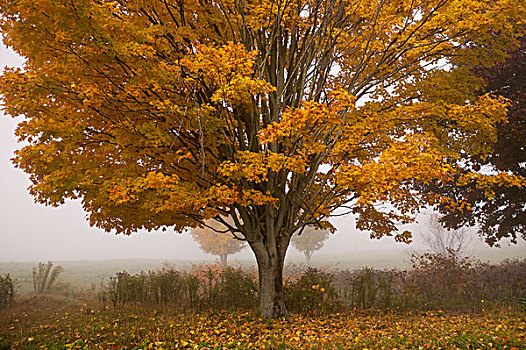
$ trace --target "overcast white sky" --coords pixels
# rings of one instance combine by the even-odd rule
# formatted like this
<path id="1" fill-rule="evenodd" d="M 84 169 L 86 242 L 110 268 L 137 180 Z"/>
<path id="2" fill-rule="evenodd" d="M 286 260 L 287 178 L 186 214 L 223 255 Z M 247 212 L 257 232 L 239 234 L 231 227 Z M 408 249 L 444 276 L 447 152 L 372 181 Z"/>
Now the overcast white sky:
<path id="1" fill-rule="evenodd" d="M 180 234 L 169 232 L 140 233 L 129 236 L 116 236 L 91 227 L 86 222 L 85 215 L 78 202 L 70 202 L 59 208 L 46 207 L 34 203 L 27 191 L 29 184 L 27 175 L 13 167 L 10 160 L 17 146 L 13 132 L 18 121 L 0 113 L 0 262 L 15 261 L 51 261 L 102 259 L 139 258 L 151 258 L 193 260 L 211 259 L 211 256 L 200 252 L 199 248 L 188 233 Z M 331 254 L 339 257 L 367 252 L 383 254 L 396 254 L 405 255 L 408 247 L 402 244 L 396 243 L 390 238 L 371 241 L 367 234 L 354 230 L 352 217 L 335 221 L 339 231 L 327 240 L 323 251 L 316 254 L 327 257 Z M 21 65 L 22 61 L 17 55 L 0 44 L 0 67 Z M 505 253 L 508 248 L 510 256 L 518 256 L 526 257 L 526 249 L 509 248 L 505 246 L 500 253 Z M 251 258 L 251 253 L 247 250 L 235 256 L 241 258 Z M 300 255 L 292 249 L 289 255 Z"/>

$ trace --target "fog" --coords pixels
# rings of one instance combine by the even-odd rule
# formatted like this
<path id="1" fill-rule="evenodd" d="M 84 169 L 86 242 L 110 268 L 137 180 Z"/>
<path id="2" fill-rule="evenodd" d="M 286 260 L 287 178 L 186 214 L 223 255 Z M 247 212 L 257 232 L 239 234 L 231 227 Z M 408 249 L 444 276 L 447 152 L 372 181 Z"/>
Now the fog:
<path id="1" fill-rule="evenodd" d="M 128 236 L 111 234 L 89 226 L 79 202 L 68 202 L 57 209 L 36 204 L 26 190 L 30 183 L 27 175 L 12 166 L 11 159 L 17 146 L 14 131 L 18 120 L 0 114 L 0 262 L 89 260 L 126 259 L 134 259 L 138 258 L 176 260 L 214 260 L 215 257 L 201 252 L 197 243 L 193 241 L 189 233 L 180 234 L 172 232 L 141 232 Z M 387 267 L 407 261 L 409 251 L 423 248 L 417 235 L 413 245 L 397 244 L 390 236 L 379 240 L 370 240 L 367 233 L 355 231 L 353 217 L 346 217 L 333 221 L 338 231 L 325 242 L 325 247 L 313 255 L 313 263 L 333 265 L 343 261 L 353 261 L 360 265 L 373 265 Z M 473 252 L 482 259 L 498 260 L 507 257 L 526 257 L 526 246 L 523 241 L 518 245 L 510 245 L 504 242 L 501 249 L 490 249 L 479 243 Z M 0 67 L 20 65 L 23 61 L 11 51 L 0 45 Z M 234 255 L 229 259 L 252 260 L 252 254 L 246 248 L 243 252 Z M 302 255 L 291 247 L 288 256 L 299 260 Z M 414 225 L 410 227 L 414 232 L 424 229 L 423 226 Z"/>

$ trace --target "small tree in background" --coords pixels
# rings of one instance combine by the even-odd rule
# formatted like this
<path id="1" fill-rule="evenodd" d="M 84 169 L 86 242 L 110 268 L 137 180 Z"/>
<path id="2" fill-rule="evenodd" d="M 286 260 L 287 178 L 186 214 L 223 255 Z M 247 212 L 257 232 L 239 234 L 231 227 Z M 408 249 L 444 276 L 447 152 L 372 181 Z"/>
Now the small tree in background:
<path id="1" fill-rule="evenodd" d="M 35 294 L 42 294 L 47 293 L 54 284 L 58 278 L 60 274 L 64 271 L 61 265 L 53 267 L 53 262 L 49 261 L 47 263 L 41 262 L 35 267 L 33 269 L 33 280 L 34 290 Z"/>
<path id="2" fill-rule="evenodd" d="M 221 264 L 225 269 L 228 265 L 228 255 L 234 254 L 242 250 L 245 246 L 245 242 L 234 238 L 230 232 L 224 231 L 226 228 L 222 228 L 219 224 L 214 222 L 203 228 L 195 228 L 191 230 L 191 234 L 194 240 L 198 242 L 202 251 L 209 254 L 219 256 Z"/>
<path id="3" fill-rule="evenodd" d="M 446 257 L 452 255 L 458 255 L 466 252 L 473 247 L 476 242 L 476 237 L 468 227 L 462 227 L 455 229 L 446 229 L 441 222 L 441 215 L 434 213 L 429 215 L 426 222 L 426 229 L 420 233 L 429 249 L 432 253 Z"/>
<path id="4" fill-rule="evenodd" d="M 301 234 L 297 234 L 293 235 L 292 240 L 292 244 L 298 251 L 303 252 L 305 256 L 307 261 L 307 265 L 310 265 L 312 255 L 315 251 L 320 250 L 323 246 L 325 241 L 329 236 L 329 231 L 325 230 L 319 230 L 312 227 L 307 227 Z"/>

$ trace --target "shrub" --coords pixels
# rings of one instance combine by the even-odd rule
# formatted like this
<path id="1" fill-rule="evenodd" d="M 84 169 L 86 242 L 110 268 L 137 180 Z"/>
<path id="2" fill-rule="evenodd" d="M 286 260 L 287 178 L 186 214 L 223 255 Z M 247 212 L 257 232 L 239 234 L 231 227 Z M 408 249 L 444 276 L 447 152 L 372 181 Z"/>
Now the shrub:
<path id="1" fill-rule="evenodd" d="M 340 309 L 341 307 L 335 287 L 333 283 L 333 277 L 330 273 L 322 271 L 318 269 L 309 267 L 297 278 L 289 278 L 284 285 L 285 298 L 287 306 L 291 312 L 297 312 L 305 314 L 318 315 L 334 312 Z"/>
<path id="2" fill-rule="evenodd" d="M 110 283 L 101 291 L 100 300 L 105 304 L 110 303 L 115 308 L 121 308 L 125 305 L 168 306 L 185 310 L 201 311 L 207 309 L 223 310 L 228 309 L 250 309 L 256 306 L 256 295 L 257 287 L 254 276 L 240 269 L 231 267 L 224 269 L 215 265 L 204 267 L 194 266 L 190 272 L 182 272 L 171 269 L 164 269 L 157 271 L 143 272 L 132 275 L 125 272 L 120 272 L 110 279 Z"/>
<path id="3" fill-rule="evenodd" d="M 57 280 L 59 275 L 63 272 L 62 266 L 57 266 L 53 267 L 53 262 L 49 261 L 46 263 L 40 262 L 37 266 L 33 268 L 33 275 L 32 273 L 34 290 L 35 294 L 39 294 L 48 293 L 50 289 L 54 284 Z"/>
<path id="4" fill-rule="evenodd" d="M 376 270 L 371 268 L 365 268 L 356 272 L 342 271 L 336 272 L 334 276 L 337 276 L 335 284 L 337 288 L 338 293 L 347 306 L 366 309 L 371 308 L 390 308 L 394 306 L 395 299 L 400 292 L 397 287 L 396 281 L 399 277 L 399 273 L 395 270 L 387 271 Z"/>
<path id="5" fill-rule="evenodd" d="M 9 274 L 2 276 L 0 274 L 0 309 L 4 309 L 8 307 L 13 302 L 15 293 L 15 285 L 16 281 L 11 278 Z"/>
<path id="6" fill-rule="evenodd" d="M 217 301 L 217 305 L 210 305 L 214 308 L 227 309 L 236 309 L 249 310 L 257 306 L 257 286 L 255 274 L 250 274 L 244 271 L 240 268 L 227 268 L 220 273 L 219 294 Z"/>
<path id="7" fill-rule="evenodd" d="M 447 255 L 432 253 L 411 256 L 412 266 L 408 271 L 392 270 L 385 271 L 366 268 L 356 271 L 343 270 L 331 272 L 332 280 L 341 302 L 348 307 L 355 308 L 371 308 L 413 310 L 443 309 L 448 310 L 471 311 L 494 305 L 503 305 L 522 308 L 522 300 L 526 300 L 526 260 L 508 260 L 498 264 L 481 263 L 473 258 L 464 257 L 454 252 Z"/>
<path id="8" fill-rule="evenodd" d="M 468 257 L 463 257 L 451 251 L 448 255 L 433 253 L 426 253 L 419 255 L 413 255 L 411 260 L 412 264 L 412 268 L 406 281 L 406 286 L 416 289 L 419 297 L 419 301 L 424 304 L 420 306 L 427 309 L 458 309 L 469 308 L 474 300 L 474 295 L 478 282 L 474 271 L 477 267 L 477 261 Z"/>
<path id="9" fill-rule="evenodd" d="M 506 260 L 496 265 L 488 264 L 481 264 L 477 267 L 476 276 L 478 283 L 475 289 L 477 299 L 493 302 L 507 303 L 513 306 L 520 305 L 522 300 L 526 299 L 526 259 L 520 260 L 515 259 L 511 260 Z"/>
<path id="10" fill-rule="evenodd" d="M 500 304 L 522 308 L 526 299 L 526 260 L 509 260 L 496 265 L 486 264 L 454 254 L 447 255 L 427 253 L 412 256 L 412 268 L 406 271 L 394 270 L 385 271 L 366 268 L 357 271 L 341 270 L 323 271 L 319 269 L 287 265 L 284 287 L 285 298 L 289 312 L 313 315 L 319 315 L 340 311 L 342 307 L 364 309 L 426 310 L 430 309 L 459 310 L 469 311 Z M 257 305 L 257 279 L 254 272 L 232 267 L 225 269 L 217 265 L 207 266 L 194 266 L 185 272 L 170 268 L 131 275 L 125 272 L 118 272 L 103 289 L 100 301 L 117 309 L 129 305 L 135 306 L 168 307 L 185 311 L 200 312 L 206 310 L 254 310 Z"/>

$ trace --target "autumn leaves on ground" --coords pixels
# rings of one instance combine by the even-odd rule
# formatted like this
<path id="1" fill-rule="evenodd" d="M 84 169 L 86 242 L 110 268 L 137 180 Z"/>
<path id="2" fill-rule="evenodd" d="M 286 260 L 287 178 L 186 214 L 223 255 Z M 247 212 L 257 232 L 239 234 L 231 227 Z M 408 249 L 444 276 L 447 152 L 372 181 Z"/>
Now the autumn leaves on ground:
<path id="1" fill-rule="evenodd" d="M 496 265 L 485 264 L 456 256 L 444 257 L 437 254 L 414 256 L 412 269 L 407 271 L 363 269 L 358 271 L 317 269 L 291 265 L 286 269 L 285 286 L 287 306 L 292 312 L 291 316 L 274 320 L 264 320 L 257 311 L 257 287 L 255 270 L 247 268 L 195 265 L 185 271 L 166 267 L 160 270 L 134 274 L 118 273 L 100 288 L 74 291 L 54 287 L 48 283 L 37 283 L 36 291 L 48 291 L 33 295 L 19 296 L 14 300 L 4 297 L 0 314 L 0 349 L 175 349 L 179 348 L 204 349 L 524 349 L 526 345 L 526 261 L 512 260 Z M 3 276 L 3 287 L 10 282 Z"/>
<path id="2" fill-rule="evenodd" d="M 369 312 L 365 313 L 355 312 L 325 316 L 309 317 L 294 315 L 286 319 L 265 321 L 249 313 L 229 313 L 179 314 L 168 311 L 158 312 L 154 310 L 132 308 L 119 312 L 97 308 L 93 309 L 86 305 L 65 306 L 41 311 L 39 301 L 33 301 L 33 305 L 29 304 L 25 312 L 17 313 L 16 318 L 2 321 L 3 347 L 8 350 L 11 343 L 16 349 L 162 349 L 186 348 L 195 349 L 397 349 L 523 349 L 526 345 L 526 329 L 524 315 L 507 311 L 475 314 L 446 314 L 439 312 L 415 313 Z M 34 314 L 38 312 L 50 312 L 43 316 Z"/>

